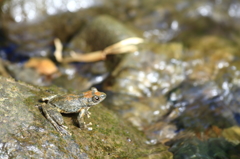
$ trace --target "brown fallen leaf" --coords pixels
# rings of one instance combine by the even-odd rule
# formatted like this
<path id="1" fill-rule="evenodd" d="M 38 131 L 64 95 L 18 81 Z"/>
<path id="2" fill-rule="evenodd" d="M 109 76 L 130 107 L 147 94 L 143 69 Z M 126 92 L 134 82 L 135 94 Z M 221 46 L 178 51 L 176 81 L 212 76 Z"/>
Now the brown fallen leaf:
<path id="1" fill-rule="evenodd" d="M 33 57 L 35 58 L 31 58 L 28 62 L 26 62 L 24 66 L 29 68 L 33 68 L 36 69 L 39 74 L 48 75 L 50 75 L 58 71 L 58 69 L 56 65 L 49 59 L 45 58 L 41 58 Z"/>
<path id="2" fill-rule="evenodd" d="M 224 138 L 230 142 L 234 143 L 235 144 L 239 144 L 240 142 L 240 127 L 238 126 L 232 126 L 234 127 L 227 128 L 223 130 L 222 135 Z"/>

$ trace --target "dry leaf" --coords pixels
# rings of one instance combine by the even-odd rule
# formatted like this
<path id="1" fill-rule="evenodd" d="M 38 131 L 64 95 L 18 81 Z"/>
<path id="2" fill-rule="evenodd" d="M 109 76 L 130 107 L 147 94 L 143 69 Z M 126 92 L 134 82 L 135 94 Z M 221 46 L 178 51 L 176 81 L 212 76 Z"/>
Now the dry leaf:
<path id="1" fill-rule="evenodd" d="M 50 59 L 44 58 L 32 58 L 27 62 L 26 62 L 24 66 L 29 68 L 33 68 L 37 70 L 38 73 L 45 75 L 50 75 L 54 73 L 58 70 L 56 66 Z"/>

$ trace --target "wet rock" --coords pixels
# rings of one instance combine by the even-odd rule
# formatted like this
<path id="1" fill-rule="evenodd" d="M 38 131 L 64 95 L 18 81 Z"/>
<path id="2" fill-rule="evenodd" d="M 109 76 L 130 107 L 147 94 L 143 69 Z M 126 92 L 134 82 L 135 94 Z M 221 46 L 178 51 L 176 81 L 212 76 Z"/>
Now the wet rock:
<path id="1" fill-rule="evenodd" d="M 182 107 L 182 111 L 176 119 L 174 119 L 174 123 L 178 124 L 179 129 L 191 129 L 197 131 L 203 131 L 208 128 L 212 125 L 215 125 L 221 128 L 226 128 L 236 124 L 233 118 L 230 118 L 230 116 L 225 116 L 224 113 L 228 108 L 224 103 L 220 97 L 221 91 L 215 84 L 210 82 L 203 85 L 199 85 L 195 86 L 190 82 L 183 83 L 179 89 L 179 92 L 174 95 L 174 98 L 179 100 L 174 101 L 176 107 Z"/>
<path id="2" fill-rule="evenodd" d="M 30 84 L 42 86 L 44 85 L 48 85 L 50 83 L 46 81 L 44 83 L 44 76 L 43 76 L 40 74 L 35 70 L 31 68 L 26 68 L 20 65 L 16 64 L 10 64 L 6 66 L 8 71 L 11 76 L 12 77 L 17 80 L 23 81 Z"/>
<path id="3" fill-rule="evenodd" d="M 71 43 L 67 46 L 66 50 L 67 49 L 73 50 L 77 52 L 81 52 L 83 50 L 84 52 L 88 52 L 102 50 L 107 47 L 113 44 L 130 37 L 134 37 L 137 35 L 132 30 L 121 22 L 116 19 L 115 18 L 108 15 L 102 15 L 97 17 L 87 24 L 80 33 L 75 36 L 71 41 Z"/>
<path id="4" fill-rule="evenodd" d="M 179 159 L 196 158 L 204 158 L 208 159 L 217 158 L 228 158 L 232 155 L 228 151 L 234 148 L 234 145 L 229 142 L 226 141 L 226 140 L 219 138 L 214 138 L 204 141 L 202 141 L 195 137 L 190 137 L 192 138 L 182 138 L 171 143 L 169 143 L 171 146 L 170 151 L 173 152 L 174 156 L 174 158 Z"/>
<path id="5" fill-rule="evenodd" d="M 144 132 L 148 138 L 147 144 L 152 145 L 158 144 L 159 143 L 164 143 L 174 138 L 177 134 L 177 129 L 176 125 L 168 123 L 169 122 L 164 121 L 160 121 L 155 123 L 154 123 L 149 126 L 147 126 L 144 130 Z"/>
<path id="6" fill-rule="evenodd" d="M 64 120 L 69 129 L 73 136 L 61 136 L 45 118 L 35 105 L 39 103 L 40 96 L 46 96 L 53 93 L 63 94 L 61 93 L 67 92 L 56 87 L 44 88 L 35 87 L 21 82 L 17 82 L 9 78 L 0 77 L 0 123 L 1 132 L 0 130 L 0 144 L 1 158 L 65 158 L 87 158 L 104 157 L 109 156 L 110 158 L 121 157 L 127 157 L 134 158 L 149 155 L 153 152 L 155 153 L 164 154 L 168 153 L 167 157 L 171 157 L 171 153 L 167 152 L 167 148 L 162 145 L 157 149 L 152 149 L 148 151 L 143 144 L 144 137 L 143 137 L 137 132 L 119 120 L 119 118 L 110 111 L 100 105 L 92 109 L 92 117 L 87 122 L 91 121 L 93 124 L 93 130 L 80 130 L 76 125 L 74 121 L 77 116 L 71 115 L 64 116 Z"/>

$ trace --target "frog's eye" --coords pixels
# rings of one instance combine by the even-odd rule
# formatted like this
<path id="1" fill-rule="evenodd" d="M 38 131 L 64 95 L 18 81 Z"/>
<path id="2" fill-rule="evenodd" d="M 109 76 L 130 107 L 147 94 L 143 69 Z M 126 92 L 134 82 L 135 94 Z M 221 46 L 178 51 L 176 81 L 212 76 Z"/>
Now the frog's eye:
<path id="1" fill-rule="evenodd" d="M 95 96 L 92 97 L 93 102 L 95 103 L 99 101 L 101 99 L 99 97 L 95 95 Z"/>

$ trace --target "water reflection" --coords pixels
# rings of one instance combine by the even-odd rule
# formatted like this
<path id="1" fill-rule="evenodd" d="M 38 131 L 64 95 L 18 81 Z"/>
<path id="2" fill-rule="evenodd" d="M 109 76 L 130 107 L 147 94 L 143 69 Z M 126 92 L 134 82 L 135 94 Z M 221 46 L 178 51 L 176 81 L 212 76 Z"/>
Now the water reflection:
<path id="1" fill-rule="evenodd" d="M 234 2 L 236 3 L 231 4 L 228 11 L 229 16 L 233 17 L 240 18 L 240 3 L 238 2 Z"/>

